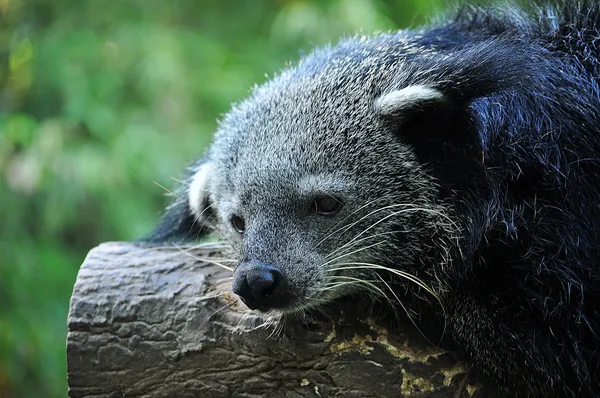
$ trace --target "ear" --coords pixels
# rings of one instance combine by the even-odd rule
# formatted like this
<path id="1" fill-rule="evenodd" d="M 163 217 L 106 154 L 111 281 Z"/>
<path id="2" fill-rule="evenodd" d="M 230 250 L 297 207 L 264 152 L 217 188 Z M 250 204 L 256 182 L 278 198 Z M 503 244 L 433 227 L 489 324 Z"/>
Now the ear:
<path id="1" fill-rule="evenodd" d="M 183 186 L 175 194 L 175 199 L 167 208 L 158 224 L 150 234 L 140 241 L 152 243 L 182 242 L 195 240 L 209 232 L 206 222 L 212 214 L 209 199 L 209 182 L 211 175 L 212 163 L 204 161 L 200 161 L 191 166 L 188 170 L 188 184 Z"/>
<path id="2" fill-rule="evenodd" d="M 377 114 L 385 118 L 396 119 L 400 120 L 409 118 L 414 112 L 428 108 L 442 107 L 447 105 L 448 100 L 441 91 L 434 87 L 423 85 L 414 85 L 386 93 L 377 98 L 374 103 L 374 107 Z"/>
<path id="3" fill-rule="evenodd" d="M 546 64 L 540 56 L 531 54 L 531 50 L 519 44 L 500 40 L 491 41 L 466 46 L 461 49 L 435 54 L 430 53 L 407 60 L 400 65 L 396 79 L 381 89 L 383 93 L 373 101 L 374 111 L 398 132 L 409 139 L 416 139 L 420 142 L 456 140 L 459 136 L 468 139 L 465 129 L 472 119 L 473 103 L 481 98 L 517 94 L 528 87 L 536 87 L 536 76 L 544 76 L 539 71 Z"/>
<path id="4" fill-rule="evenodd" d="M 423 143 L 430 144 L 448 139 L 455 134 L 457 117 L 451 117 L 458 113 L 451 99 L 437 87 L 419 84 L 412 85 L 385 93 L 375 100 L 373 106 L 377 115 L 386 121 L 393 131 L 403 138 L 406 142 L 416 146 Z"/>
<path id="5" fill-rule="evenodd" d="M 213 171 L 213 166 L 211 162 L 205 162 L 194 168 L 191 182 L 188 189 L 188 204 L 191 211 L 198 221 L 204 223 L 211 214 L 209 194 L 210 181 Z"/>

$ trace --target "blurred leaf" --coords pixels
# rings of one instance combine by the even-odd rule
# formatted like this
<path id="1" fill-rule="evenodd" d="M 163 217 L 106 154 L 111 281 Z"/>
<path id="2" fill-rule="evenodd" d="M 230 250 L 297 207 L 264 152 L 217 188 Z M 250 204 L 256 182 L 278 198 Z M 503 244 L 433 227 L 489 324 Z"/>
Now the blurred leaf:
<path id="1" fill-rule="evenodd" d="M 0 130 L 2 134 L 0 138 L 5 145 L 18 146 L 30 146 L 33 142 L 37 126 L 37 121 L 29 115 L 20 113 L 14 113 L 0 118 Z"/>

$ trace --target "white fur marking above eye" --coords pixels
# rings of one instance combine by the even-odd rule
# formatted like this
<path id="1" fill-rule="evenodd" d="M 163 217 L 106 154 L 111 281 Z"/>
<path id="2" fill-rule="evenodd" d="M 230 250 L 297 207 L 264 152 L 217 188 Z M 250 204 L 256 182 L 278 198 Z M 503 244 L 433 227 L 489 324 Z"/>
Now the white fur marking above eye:
<path id="1" fill-rule="evenodd" d="M 414 85 L 385 94 L 378 98 L 374 104 L 375 108 L 379 114 L 390 116 L 400 116 L 400 114 L 403 110 L 417 106 L 421 103 L 426 102 L 442 102 L 445 98 L 442 92 L 434 88 L 422 85 Z"/>
<path id="2" fill-rule="evenodd" d="M 201 165 L 196 172 L 189 187 L 189 197 L 188 197 L 190 209 L 194 215 L 199 216 L 204 212 L 209 193 L 208 188 L 209 176 L 212 171 L 212 164 L 207 162 Z"/>

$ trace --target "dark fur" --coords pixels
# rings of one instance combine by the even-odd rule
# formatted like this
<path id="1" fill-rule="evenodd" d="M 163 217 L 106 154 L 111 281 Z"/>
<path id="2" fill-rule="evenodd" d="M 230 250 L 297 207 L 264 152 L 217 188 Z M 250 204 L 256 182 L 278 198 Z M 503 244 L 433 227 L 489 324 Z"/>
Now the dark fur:
<path id="1" fill-rule="evenodd" d="M 473 367 L 493 379 L 508 396 L 533 397 L 597 397 L 600 393 L 600 152 L 600 9 L 597 1 L 558 2 L 554 8 L 545 5 L 527 12 L 514 9 L 462 8 L 452 19 L 427 30 L 404 34 L 420 47 L 417 53 L 407 51 L 395 44 L 395 34 L 379 36 L 363 44 L 352 38 L 310 56 L 284 79 L 320 73 L 335 57 L 344 57 L 349 80 L 360 79 L 403 56 L 407 65 L 402 81 L 412 81 L 427 64 L 429 80 L 450 99 L 447 103 L 416 107 L 408 119 L 389 118 L 381 124 L 412 146 L 420 163 L 426 165 L 439 185 L 435 201 L 451 205 L 462 232 L 449 269 L 435 270 L 432 264 L 440 255 L 433 246 L 415 268 L 422 278 L 434 273 L 449 290 L 443 297 L 449 338 L 469 358 Z M 154 239 L 159 241 L 185 234 L 194 223 L 186 204 L 170 208 Z M 374 99 L 395 81 L 388 76 L 376 82 L 371 90 Z M 370 55 L 380 62 L 367 70 L 361 70 L 363 60 Z M 548 9 L 556 9 L 555 17 L 549 16 Z"/>

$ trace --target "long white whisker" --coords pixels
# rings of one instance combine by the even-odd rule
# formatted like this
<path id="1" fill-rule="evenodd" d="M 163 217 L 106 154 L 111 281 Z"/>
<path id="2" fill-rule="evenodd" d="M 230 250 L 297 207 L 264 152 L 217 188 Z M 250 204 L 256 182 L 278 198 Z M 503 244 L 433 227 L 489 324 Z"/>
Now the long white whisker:
<path id="1" fill-rule="evenodd" d="M 333 226 L 332 229 L 334 228 L 349 218 L 353 215 L 362 210 L 366 207 L 378 201 L 383 200 L 381 199 L 377 199 L 370 201 L 360 207 L 345 217 Z M 356 224 L 356 222 L 354 222 L 350 224 L 347 224 L 331 232 L 319 241 L 315 246 L 316 247 L 317 247 L 327 239 L 336 233 L 345 228 L 347 229 L 348 228 Z M 360 221 L 362 218 L 358 220 Z"/>
<path id="2" fill-rule="evenodd" d="M 217 241 L 215 242 L 202 242 L 191 245 L 176 245 L 152 246 L 151 247 L 152 250 L 173 250 L 177 249 L 181 251 L 192 251 L 197 249 L 200 250 L 217 250 L 231 247 L 229 243 L 222 241 Z"/>
<path id="3" fill-rule="evenodd" d="M 200 225 L 200 229 L 204 228 L 206 224 L 208 224 L 228 243 L 233 250 L 235 250 L 235 246 L 233 244 L 219 228 L 215 222 L 209 221 L 212 217 L 216 217 L 216 215 L 212 214 L 207 217 L 204 220 L 201 226 Z M 209 209 L 209 207 L 205 208 L 200 214 L 194 217 L 194 220 L 190 229 L 192 228 L 194 224 L 198 222 L 203 213 Z M 239 252 L 238 250 L 238 254 L 240 254 Z"/>
<path id="4" fill-rule="evenodd" d="M 207 263 L 216 265 L 231 272 L 233 272 L 233 267 L 230 267 L 223 264 L 217 261 L 213 261 L 210 257 L 202 257 L 196 256 L 188 251 L 182 250 L 181 252 L 190 257 L 198 261 L 205 262 Z"/>
<path id="5" fill-rule="evenodd" d="M 368 263 L 354 262 L 352 263 L 343 263 L 335 264 L 339 267 L 327 270 L 325 272 L 330 272 L 342 270 L 355 269 L 375 269 L 384 270 L 402 277 L 416 284 L 423 289 L 429 293 L 439 301 L 440 300 L 439 296 L 435 293 L 433 289 L 428 286 L 423 282 L 412 274 L 399 270 L 383 266 L 376 264 Z"/>
<path id="6" fill-rule="evenodd" d="M 353 285 L 358 283 L 360 282 L 354 281 L 348 281 L 344 282 L 338 282 L 331 285 L 325 286 L 324 288 L 320 288 L 315 292 L 323 292 L 331 290 L 335 290 L 342 286 L 349 285 Z"/>
<path id="7" fill-rule="evenodd" d="M 211 318 L 218 313 L 227 308 L 231 306 L 236 302 L 234 301 L 233 301 L 226 304 L 220 308 L 218 309 L 210 315 L 209 314 L 209 319 Z"/>
<path id="8" fill-rule="evenodd" d="M 330 264 L 335 262 L 342 258 L 352 255 L 379 245 L 386 243 L 381 241 L 373 244 L 361 247 L 360 248 L 350 252 L 344 253 L 334 258 L 328 260 L 322 264 L 321 263 L 321 267 L 325 267 Z"/>
<path id="9" fill-rule="evenodd" d="M 386 284 L 385 285 L 392 294 L 396 300 L 398 302 L 405 312 L 410 321 L 417 330 L 426 341 L 432 345 L 434 345 L 421 330 L 413 318 L 410 312 L 402 302 L 400 299 L 391 287 L 382 277 L 378 275 L 378 276 L 382 283 Z"/>
<path id="10" fill-rule="evenodd" d="M 189 182 L 185 181 L 179 179 L 174 177 L 170 177 L 170 179 L 178 183 L 183 185 L 190 186 L 191 184 Z"/>
<path id="11" fill-rule="evenodd" d="M 411 209 L 404 209 L 397 211 L 395 211 L 389 214 L 375 222 L 361 232 L 353 239 L 346 243 L 346 245 L 354 242 L 358 238 L 364 234 L 384 221 L 390 218 L 399 214 L 404 214 L 402 213 L 421 211 L 431 213 L 436 215 L 440 215 L 440 212 L 431 209 L 423 208 L 413 208 Z"/>
<path id="12" fill-rule="evenodd" d="M 370 288 L 378 292 L 384 297 L 386 296 L 382 290 L 371 282 L 371 281 L 353 277 L 349 276 L 337 276 L 337 278 L 346 279 L 350 281 L 348 282 L 338 282 L 342 284 L 355 283 L 364 284 Z"/>
<path id="13" fill-rule="evenodd" d="M 223 296 L 227 294 L 228 292 L 228 290 L 224 289 L 220 289 L 213 292 L 211 293 L 213 294 L 208 294 L 197 298 L 197 300 L 201 301 L 208 300 Z"/>
<path id="14" fill-rule="evenodd" d="M 176 198 L 178 200 L 185 203 L 185 200 L 174 192 L 175 191 L 170 190 L 158 182 L 156 181 L 154 181 L 152 182 L 161 188 L 165 191 L 171 196 Z"/>
<path id="15" fill-rule="evenodd" d="M 417 205 L 409 203 L 398 203 L 385 206 L 372 211 L 353 222 L 345 225 L 333 231 L 320 240 L 315 246 L 316 248 L 327 239 L 336 233 L 340 232 L 340 233 L 351 228 L 363 220 L 379 212 L 390 209 L 400 207 L 408 207 L 407 209 L 403 209 L 397 212 L 395 212 L 383 218 L 368 228 L 367 230 L 387 219 L 395 215 L 411 211 L 421 211 L 428 212 L 443 218 L 455 227 L 456 227 L 456 223 L 449 217 L 441 211 L 422 207 L 417 207 Z M 373 201 L 367 204 L 362 206 L 351 214 L 354 214 L 368 205 L 373 203 Z M 363 231 L 354 238 L 357 238 L 366 231 Z M 348 218 L 348 215 L 344 220 Z M 352 241 L 346 243 L 351 243 Z"/>
<path id="16" fill-rule="evenodd" d="M 366 240 L 374 239 L 374 238 L 382 236 L 397 233 L 402 231 L 394 230 L 392 231 L 388 231 L 375 234 L 364 237 L 352 242 L 348 242 L 345 244 L 334 250 L 330 253 L 324 258 L 328 258 L 332 256 L 337 254 L 350 246 L 349 248 L 351 248 L 362 242 Z"/>

